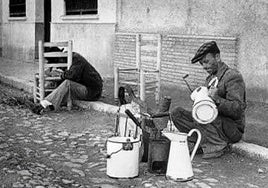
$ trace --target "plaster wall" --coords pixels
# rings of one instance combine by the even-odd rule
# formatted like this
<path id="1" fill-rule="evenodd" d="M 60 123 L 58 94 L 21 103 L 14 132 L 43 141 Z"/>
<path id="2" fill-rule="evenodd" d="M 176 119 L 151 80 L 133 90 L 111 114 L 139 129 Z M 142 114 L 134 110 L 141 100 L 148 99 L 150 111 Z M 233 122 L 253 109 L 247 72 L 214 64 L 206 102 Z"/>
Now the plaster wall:
<path id="1" fill-rule="evenodd" d="M 0 1 L 0 57 L 2 57 L 2 1 Z"/>
<path id="2" fill-rule="evenodd" d="M 94 66 L 103 77 L 112 77 L 113 69 L 112 59 L 114 38 L 114 24 L 83 24 L 52 24 L 51 28 L 52 40 L 50 41 L 58 41 L 73 40 L 73 51 L 80 53 L 84 57 Z"/>
<path id="3" fill-rule="evenodd" d="M 118 24 L 117 31 L 122 32 L 148 32 L 168 34 L 204 35 L 221 36 L 233 36 L 239 38 L 238 55 L 238 68 L 243 75 L 248 89 L 248 97 L 252 100 L 264 102 L 268 102 L 268 83 L 267 85 L 268 76 L 268 0 L 262 0 L 199 0 L 138 0 L 134 1 L 130 0 L 120 0 L 120 6 L 121 8 L 118 14 Z"/>
<path id="4" fill-rule="evenodd" d="M 40 32 L 36 32 L 38 27 L 40 30 L 40 23 L 42 26 L 43 18 L 43 0 L 37 0 L 39 1 L 31 0 L 26 0 L 26 17 L 9 17 L 9 1 L 2 1 L 2 24 L 3 22 L 2 29 L 2 41 L 3 49 L 2 53 L 4 58 L 18 60 L 22 61 L 33 62 L 35 58 L 36 44 L 38 39 L 41 38 Z"/>
<path id="5" fill-rule="evenodd" d="M 72 40 L 73 42 L 74 50 L 82 55 L 100 72 L 103 77 L 109 77 L 113 76 L 113 66 L 112 62 L 113 48 L 115 28 L 116 18 L 116 0 L 98 0 L 98 15 L 75 15 L 73 16 L 69 15 L 65 15 L 65 7 L 64 0 L 52 0 L 52 12 L 51 35 L 51 41 Z"/>

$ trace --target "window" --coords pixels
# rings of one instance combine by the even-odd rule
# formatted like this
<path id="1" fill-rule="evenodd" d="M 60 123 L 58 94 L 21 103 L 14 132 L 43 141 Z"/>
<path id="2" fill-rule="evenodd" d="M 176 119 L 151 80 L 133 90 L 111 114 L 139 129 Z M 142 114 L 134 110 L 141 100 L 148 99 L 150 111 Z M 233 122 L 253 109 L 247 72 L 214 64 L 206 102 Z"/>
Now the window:
<path id="1" fill-rule="evenodd" d="M 98 0 L 65 0 L 66 11 L 66 15 L 88 15 L 97 14 L 98 12 Z"/>
<path id="2" fill-rule="evenodd" d="M 26 5 L 25 0 L 10 0 L 9 3 L 10 18 L 11 17 L 25 17 L 26 15 Z"/>

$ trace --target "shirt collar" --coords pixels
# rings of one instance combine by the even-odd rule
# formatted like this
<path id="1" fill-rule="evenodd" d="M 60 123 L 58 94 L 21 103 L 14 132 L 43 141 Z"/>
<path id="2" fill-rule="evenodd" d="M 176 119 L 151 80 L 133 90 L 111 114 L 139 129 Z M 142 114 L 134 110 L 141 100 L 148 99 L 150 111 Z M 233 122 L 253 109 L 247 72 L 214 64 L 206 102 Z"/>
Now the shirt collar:
<path id="1" fill-rule="evenodd" d="M 223 62 L 219 62 L 218 67 L 217 73 L 214 75 L 212 74 L 208 76 L 206 80 L 207 80 L 207 85 L 211 79 L 215 77 L 217 77 L 219 81 L 220 79 L 221 81 L 221 78 L 229 67 Z"/>
<path id="2" fill-rule="evenodd" d="M 220 62 L 219 65 L 218 70 L 216 74 L 216 77 L 220 80 L 223 75 L 228 68 L 228 64 L 227 66 L 224 62 Z"/>

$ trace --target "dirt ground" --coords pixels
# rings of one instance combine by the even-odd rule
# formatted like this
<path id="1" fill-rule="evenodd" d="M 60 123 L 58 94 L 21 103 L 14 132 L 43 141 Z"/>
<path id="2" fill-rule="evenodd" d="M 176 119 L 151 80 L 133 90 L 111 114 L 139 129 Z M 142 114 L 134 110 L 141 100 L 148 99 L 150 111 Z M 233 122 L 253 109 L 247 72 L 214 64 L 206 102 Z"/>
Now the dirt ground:
<path id="1" fill-rule="evenodd" d="M 247 101 L 246 118 L 246 125 L 245 132 L 243 140 L 245 141 L 263 146 L 268 147 L 268 104 L 255 102 Z M 170 96 L 172 99 L 170 110 L 176 106 L 180 106 L 190 110 L 192 105 L 192 102 L 190 98 L 190 92 L 187 90 L 181 90 L 173 86 L 163 86 L 162 84 L 161 89 L 162 96 Z M 104 103 L 115 104 L 113 96 L 113 79 L 106 79 L 104 83 L 104 87 L 103 96 L 101 99 Z M 147 101 L 149 106 L 153 108 L 157 106 L 156 105 L 152 96 L 148 96 Z"/>

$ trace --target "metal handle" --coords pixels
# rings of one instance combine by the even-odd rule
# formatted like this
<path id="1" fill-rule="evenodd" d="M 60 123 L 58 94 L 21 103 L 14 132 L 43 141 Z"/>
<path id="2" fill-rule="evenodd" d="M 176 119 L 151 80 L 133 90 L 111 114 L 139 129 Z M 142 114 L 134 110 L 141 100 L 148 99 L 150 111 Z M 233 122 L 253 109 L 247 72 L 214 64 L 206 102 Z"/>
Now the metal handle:
<path id="1" fill-rule="evenodd" d="M 111 158 L 112 155 L 116 154 L 121 151 L 123 150 L 128 151 L 129 151 L 133 150 L 133 144 L 129 138 L 128 140 L 127 138 L 126 143 L 122 143 L 122 148 L 118 149 L 118 150 L 106 155 L 106 158 Z M 107 146 L 107 142 L 106 140 L 106 144 Z"/>
<path id="2" fill-rule="evenodd" d="M 131 110 L 126 109 L 125 112 L 128 116 L 137 126 L 141 128 L 141 126 L 139 122 L 135 116 L 129 111 Z"/>
<path id="3" fill-rule="evenodd" d="M 128 110 L 125 110 L 125 112 L 128 116 L 136 125 L 136 127 L 134 135 L 134 139 L 138 138 L 137 137 L 138 132 L 138 128 L 137 127 L 141 128 L 142 129 L 141 125 L 139 121 L 137 119 L 130 111 L 131 110 L 126 109 Z"/>
<path id="4" fill-rule="evenodd" d="M 121 151 L 122 149 L 123 151 L 123 147 L 121 148 L 120 149 L 116 151 L 106 155 L 106 158 L 109 159 L 111 158 L 111 156 Z"/>
<path id="5" fill-rule="evenodd" d="M 215 77 L 212 79 L 211 80 L 208 85 L 208 89 L 212 87 L 215 87 L 216 88 L 218 84 L 219 81 L 217 77 Z"/>
<path id="6" fill-rule="evenodd" d="M 197 129 L 192 129 L 188 134 L 187 136 L 191 136 L 193 132 L 196 132 L 198 136 L 197 139 L 196 143 L 193 150 L 191 154 L 191 158 L 190 156 L 191 161 L 192 161 L 194 157 L 199 145 L 201 141 L 201 134 L 199 130 Z"/>

